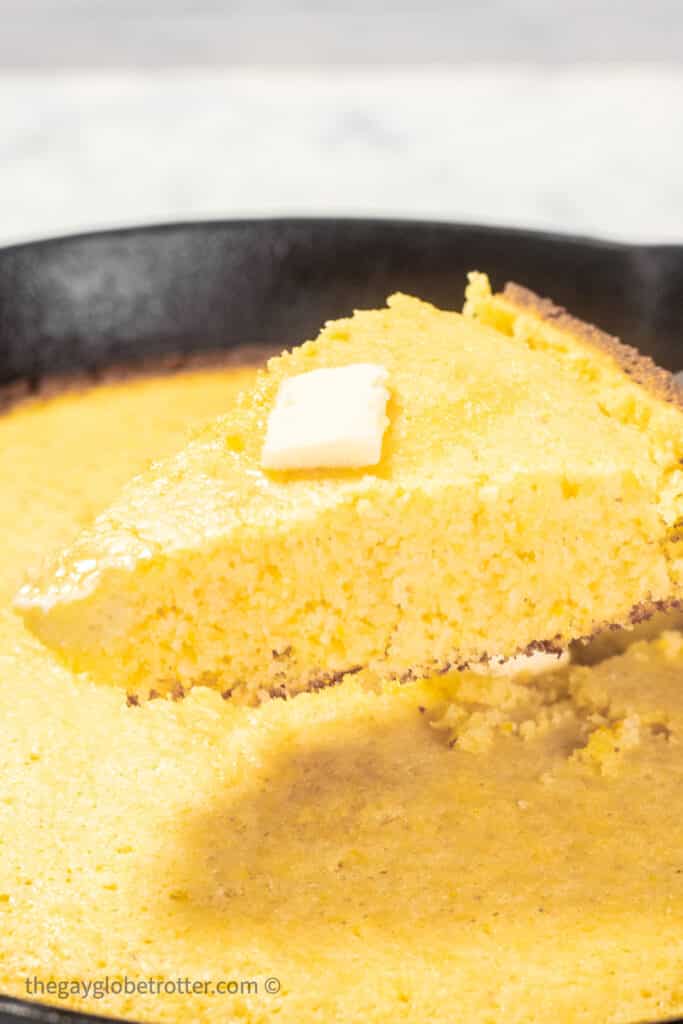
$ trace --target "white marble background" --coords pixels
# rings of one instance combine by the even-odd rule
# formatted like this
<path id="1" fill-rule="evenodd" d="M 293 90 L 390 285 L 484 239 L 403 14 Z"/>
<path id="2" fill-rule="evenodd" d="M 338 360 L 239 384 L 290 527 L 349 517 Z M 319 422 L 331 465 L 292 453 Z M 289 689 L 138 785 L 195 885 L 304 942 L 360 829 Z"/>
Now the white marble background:
<path id="1" fill-rule="evenodd" d="M 0 0 L 0 244 L 58 233 L 132 223 L 203 217 L 287 214 L 398 215 L 523 225 L 637 240 L 683 242 L 683 33 L 683 5 L 679 0 L 606 2 L 582 0 L 482 0 L 477 4 L 403 0 L 330 2 L 171 0 Z"/>

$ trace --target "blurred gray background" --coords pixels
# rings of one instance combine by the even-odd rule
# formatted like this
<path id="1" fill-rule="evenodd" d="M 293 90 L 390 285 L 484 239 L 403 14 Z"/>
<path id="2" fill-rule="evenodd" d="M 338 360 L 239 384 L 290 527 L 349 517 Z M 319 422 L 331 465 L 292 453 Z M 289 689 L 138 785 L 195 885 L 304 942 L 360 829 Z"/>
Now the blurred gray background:
<path id="1" fill-rule="evenodd" d="M 143 63 L 158 67 L 188 64 L 221 66 L 271 63 L 290 67 L 304 63 L 407 64 L 522 60 L 547 64 L 573 61 L 678 60 L 681 56 L 683 17 L 681 0 L 645 3 L 634 0 L 485 0 L 461 3 L 444 0 L 283 0 L 2 0 L 3 28 L 0 38 L 0 56 L 7 67 L 122 67 Z"/>
<path id="2" fill-rule="evenodd" d="M 683 3 L 679 0 L 595 0 L 483 0 L 477 4 L 429 0 L 320 0 L 232 0 L 0 0 L 0 243 L 95 227 L 199 217 L 285 214 L 400 215 L 522 225 L 640 240 L 683 241 Z"/>

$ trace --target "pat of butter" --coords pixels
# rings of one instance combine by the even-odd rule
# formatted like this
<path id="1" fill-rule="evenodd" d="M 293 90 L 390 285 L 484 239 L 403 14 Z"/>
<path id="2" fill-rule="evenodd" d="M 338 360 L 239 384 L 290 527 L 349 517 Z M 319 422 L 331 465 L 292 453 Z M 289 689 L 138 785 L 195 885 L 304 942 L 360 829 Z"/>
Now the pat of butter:
<path id="1" fill-rule="evenodd" d="M 265 443 L 262 452 L 262 464 L 265 469 L 284 470 L 328 468 L 356 468 L 375 465 L 380 461 L 383 436 L 388 423 L 386 408 L 389 395 L 386 385 L 388 371 L 381 365 L 360 363 L 341 367 L 317 369 L 285 380 L 281 385 L 268 421 Z"/>

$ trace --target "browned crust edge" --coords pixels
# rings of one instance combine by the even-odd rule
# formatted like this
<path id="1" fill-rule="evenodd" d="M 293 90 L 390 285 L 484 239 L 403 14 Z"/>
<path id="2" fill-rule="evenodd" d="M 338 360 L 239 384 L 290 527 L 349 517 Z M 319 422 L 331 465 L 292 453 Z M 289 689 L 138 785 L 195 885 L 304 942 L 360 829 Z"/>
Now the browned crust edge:
<path id="1" fill-rule="evenodd" d="M 607 631 L 620 631 L 637 625 L 652 617 L 656 613 L 683 608 L 683 599 L 673 599 L 663 600 L 651 599 L 633 606 L 624 622 L 607 622 L 596 624 L 590 633 L 566 640 L 559 636 L 550 639 L 534 641 L 526 646 L 515 651 L 511 657 L 528 656 L 541 652 L 561 656 L 570 644 L 586 645 L 597 636 Z M 485 652 L 480 658 L 464 660 L 457 658 L 400 673 L 375 671 L 379 677 L 402 684 L 419 681 L 456 672 L 464 672 L 473 665 L 485 665 L 494 656 Z M 292 693 L 285 680 L 267 690 L 268 696 L 273 699 L 291 699 L 304 693 L 314 693 L 337 686 L 349 676 L 355 675 L 368 667 L 356 665 L 344 670 L 314 674 L 303 688 L 297 687 Z M 192 688 L 177 684 L 163 694 L 151 688 L 146 698 L 144 694 L 127 692 L 126 699 L 128 706 L 139 706 L 149 700 L 162 699 L 178 700 L 184 698 Z M 233 687 L 220 694 L 227 701 L 233 695 Z"/>
<path id="2" fill-rule="evenodd" d="M 596 624 L 590 633 L 569 639 L 565 639 L 560 636 L 545 640 L 533 641 L 524 648 L 517 649 L 511 657 L 528 656 L 539 652 L 560 655 L 566 650 L 570 643 L 586 644 L 599 635 L 607 631 L 620 631 L 642 623 L 657 613 L 683 608 L 683 599 L 672 598 L 665 600 L 651 599 L 634 605 L 624 622 L 604 622 Z M 454 671 L 463 672 L 474 664 L 486 664 L 492 656 L 487 653 L 477 660 L 462 660 L 456 659 L 431 668 L 426 672 L 419 670 L 411 670 L 399 676 L 395 674 L 388 677 L 403 682 L 408 682 L 428 678 L 432 675 L 444 675 Z"/>
<path id="3" fill-rule="evenodd" d="M 573 316 L 566 309 L 522 286 L 513 282 L 507 282 L 499 296 L 521 313 L 530 313 L 577 340 L 610 356 L 624 373 L 656 398 L 673 405 L 683 410 L 683 390 L 678 386 L 671 373 L 657 365 L 651 358 L 640 353 L 636 348 L 625 343 L 595 326 Z"/>
<path id="4" fill-rule="evenodd" d="M 195 353 L 149 357 L 138 362 L 114 364 L 101 370 L 61 375 L 49 375 L 36 380 L 22 378 L 0 387 L 0 416 L 22 404 L 54 398 L 67 393 L 80 393 L 99 386 L 199 370 L 246 367 L 258 368 L 280 350 L 272 347 L 246 344 L 230 349 L 206 350 Z"/>

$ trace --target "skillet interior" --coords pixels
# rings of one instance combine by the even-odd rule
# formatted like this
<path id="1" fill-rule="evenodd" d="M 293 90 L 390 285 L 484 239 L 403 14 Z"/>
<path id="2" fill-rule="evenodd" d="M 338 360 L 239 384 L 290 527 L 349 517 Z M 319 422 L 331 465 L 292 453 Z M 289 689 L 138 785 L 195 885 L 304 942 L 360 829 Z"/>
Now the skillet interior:
<path id="1" fill-rule="evenodd" d="M 381 305 L 392 290 L 410 291 L 446 307 L 459 308 L 465 272 L 473 268 L 487 269 L 497 287 L 512 278 L 570 308 L 575 314 L 618 335 L 674 371 L 683 368 L 683 246 L 633 246 L 508 229 L 414 222 L 358 220 L 256 220 L 185 224 L 124 230 L 26 244 L 0 250 L 0 387 L 16 386 L 37 391 L 48 377 L 102 374 L 113 366 L 189 357 L 201 351 L 230 349 L 244 344 L 285 348 L 315 334 L 322 320 L 348 314 L 354 307 Z M 0 997 L 0 1024 L 22 1020 L 32 1024 L 94 1024 L 102 1018 Z"/>
<path id="2" fill-rule="evenodd" d="M 380 305 L 392 290 L 412 291 L 449 309 L 461 305 L 464 274 L 475 267 L 489 271 L 496 286 L 511 278 L 553 298 L 578 316 L 623 337 L 671 369 L 681 368 L 683 324 L 683 246 L 632 246 L 509 229 L 414 222 L 355 220 L 256 220 L 186 224 L 124 230 L 26 244 L 0 250 L 0 385 L 21 378 L 36 383 L 45 375 L 96 372 L 114 364 L 252 343 L 284 347 L 315 334 L 324 319 L 348 314 L 353 307 Z"/>

